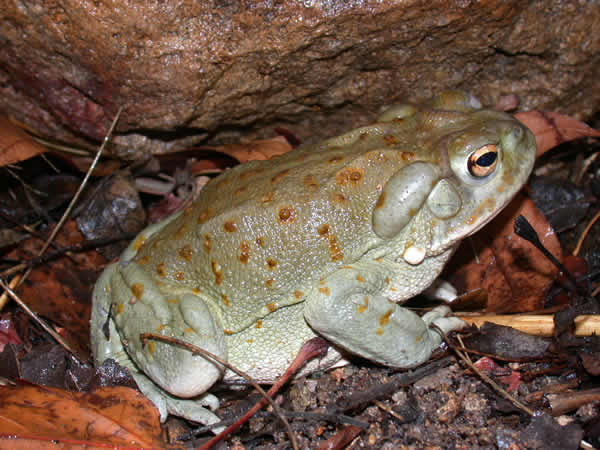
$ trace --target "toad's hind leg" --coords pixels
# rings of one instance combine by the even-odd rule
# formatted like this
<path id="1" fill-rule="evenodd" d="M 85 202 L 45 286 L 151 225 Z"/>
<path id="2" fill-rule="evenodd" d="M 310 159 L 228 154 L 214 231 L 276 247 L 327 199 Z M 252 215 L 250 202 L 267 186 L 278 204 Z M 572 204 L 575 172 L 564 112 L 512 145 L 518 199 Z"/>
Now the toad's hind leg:
<path id="1" fill-rule="evenodd" d="M 451 311 L 446 307 L 436 308 L 422 318 L 413 312 L 390 301 L 380 293 L 385 290 L 385 274 L 357 264 L 343 269 L 324 279 L 306 302 L 305 315 L 308 322 L 315 330 L 340 346 L 360 356 L 389 366 L 400 367 L 411 367 L 422 363 L 428 359 L 432 352 L 441 342 L 441 336 L 437 331 L 429 328 L 429 324 L 436 324 L 444 333 L 461 328 L 466 324 L 456 317 L 444 317 Z"/>
<path id="2" fill-rule="evenodd" d="M 202 406 L 217 407 L 219 403 L 215 397 L 204 393 L 222 374 L 222 368 L 199 355 L 192 355 L 190 351 L 174 345 L 150 340 L 144 346 L 140 340 L 140 334 L 150 332 L 173 337 L 205 349 L 225 359 L 227 355 L 222 329 L 216 325 L 203 300 L 196 296 L 187 294 L 165 298 L 136 262 L 129 262 L 124 268 L 114 263 L 105 270 L 95 286 L 91 324 L 92 334 L 92 345 L 97 364 L 101 364 L 106 358 L 112 358 L 129 368 L 143 393 L 151 399 L 159 409 L 162 420 L 166 419 L 167 412 L 188 418 L 201 423 L 208 424 L 218 421 L 218 417 Z M 189 400 L 176 397 L 195 397 Z M 145 286 L 141 294 L 140 285 Z M 107 326 L 108 334 L 103 333 Z"/>

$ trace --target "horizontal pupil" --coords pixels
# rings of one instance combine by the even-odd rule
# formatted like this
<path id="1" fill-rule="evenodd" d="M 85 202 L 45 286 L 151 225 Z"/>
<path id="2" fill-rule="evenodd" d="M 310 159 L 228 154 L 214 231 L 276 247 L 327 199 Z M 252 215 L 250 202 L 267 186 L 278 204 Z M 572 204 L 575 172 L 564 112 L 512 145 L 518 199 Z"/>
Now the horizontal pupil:
<path id="1" fill-rule="evenodd" d="M 486 167 L 490 166 L 495 162 L 497 157 L 497 153 L 493 152 L 489 152 L 479 157 L 476 162 L 478 166 Z"/>

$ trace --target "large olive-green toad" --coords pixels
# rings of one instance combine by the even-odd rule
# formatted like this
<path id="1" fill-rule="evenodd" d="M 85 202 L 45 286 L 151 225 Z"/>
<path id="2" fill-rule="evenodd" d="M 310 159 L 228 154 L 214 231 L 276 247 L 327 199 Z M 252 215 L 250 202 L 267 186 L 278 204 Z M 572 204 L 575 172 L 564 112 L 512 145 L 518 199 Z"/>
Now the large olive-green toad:
<path id="1" fill-rule="evenodd" d="M 441 341 L 439 334 L 428 326 L 433 323 L 446 332 L 464 325 L 458 318 L 447 317 L 448 307 L 439 307 L 422 317 L 398 305 L 431 285 L 461 240 L 482 227 L 503 208 L 524 183 L 533 167 L 536 141 L 530 131 L 508 114 L 479 109 L 475 98 L 459 93 L 444 93 L 422 106 L 398 105 L 381 114 L 377 122 L 316 145 L 305 146 L 275 159 L 239 165 L 209 182 L 192 207 L 144 230 L 121 256 L 120 262 L 109 265 L 96 284 L 92 317 L 92 346 L 98 364 L 110 356 L 131 368 L 143 392 L 157 404 L 163 418 L 169 412 L 209 424 L 218 418 L 200 405 L 216 406 L 216 398 L 205 393 L 221 376 L 233 381 L 234 375 L 205 359 L 178 347 L 154 341 L 142 346 L 138 335 L 147 331 L 182 339 L 213 352 L 262 381 L 270 381 L 282 373 L 305 340 L 321 334 L 338 348 L 392 367 L 410 367 L 424 362 Z M 325 358 L 312 363 L 308 370 L 331 366 L 342 358 L 334 347 Z M 102 331 L 108 322 L 109 337 Z"/>

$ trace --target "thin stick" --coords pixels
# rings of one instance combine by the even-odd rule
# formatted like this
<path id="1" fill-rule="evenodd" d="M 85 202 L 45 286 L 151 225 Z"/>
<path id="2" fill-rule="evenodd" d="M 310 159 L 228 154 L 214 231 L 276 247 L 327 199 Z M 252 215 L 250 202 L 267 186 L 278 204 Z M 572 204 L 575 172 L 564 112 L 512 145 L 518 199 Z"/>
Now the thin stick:
<path id="1" fill-rule="evenodd" d="M 469 350 L 465 348 L 461 338 L 458 334 L 457 338 L 460 342 L 461 348 L 452 347 L 457 354 L 469 367 L 472 370 L 481 378 L 493 388 L 503 397 L 515 405 L 515 406 L 531 416 L 534 416 L 534 411 L 515 398 L 488 376 L 475 366 L 466 353 Z"/>
<path id="2" fill-rule="evenodd" d="M 534 335 L 551 337 L 554 333 L 554 315 L 520 315 L 516 314 L 514 315 L 479 315 L 473 316 L 463 315 L 459 315 L 460 318 L 469 324 L 473 324 L 479 327 L 485 322 L 489 322 L 514 328 L 520 331 Z M 600 315 L 579 315 L 574 320 L 574 336 L 590 336 L 600 334 Z"/>
<path id="3" fill-rule="evenodd" d="M 580 251 L 584 241 L 587 236 L 588 235 L 591 228 L 600 217 L 600 211 L 596 213 L 596 214 L 591 220 L 586 227 L 580 237 L 575 248 L 572 253 L 576 257 Z"/>
<path id="4" fill-rule="evenodd" d="M 59 334 L 41 319 L 23 302 L 9 286 L 4 283 L 4 281 L 0 280 L 0 285 L 11 298 L 34 320 L 49 334 L 64 348 L 72 354 L 79 358 L 75 351 L 65 342 Z"/>
<path id="5" fill-rule="evenodd" d="M 39 252 L 38 256 L 44 253 L 50 244 L 50 241 L 53 241 L 56 235 L 60 230 L 67 219 L 75 204 L 78 200 L 100 158 L 101 155 L 114 129 L 122 111 L 122 107 L 120 107 L 95 157 L 78 189 L 57 225 L 54 227 L 53 231 L 47 241 Z"/>

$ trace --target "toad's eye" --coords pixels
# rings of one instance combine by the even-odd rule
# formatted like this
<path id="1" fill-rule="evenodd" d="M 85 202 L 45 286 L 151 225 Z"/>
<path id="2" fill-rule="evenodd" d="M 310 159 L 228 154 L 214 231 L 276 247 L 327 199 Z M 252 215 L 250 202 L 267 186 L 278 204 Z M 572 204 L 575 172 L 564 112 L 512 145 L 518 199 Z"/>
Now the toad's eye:
<path id="1" fill-rule="evenodd" d="M 470 155 L 468 161 L 468 170 L 471 175 L 477 178 L 482 178 L 492 173 L 497 165 L 498 155 L 498 149 L 496 145 L 492 144 L 488 144 L 481 147 Z"/>

